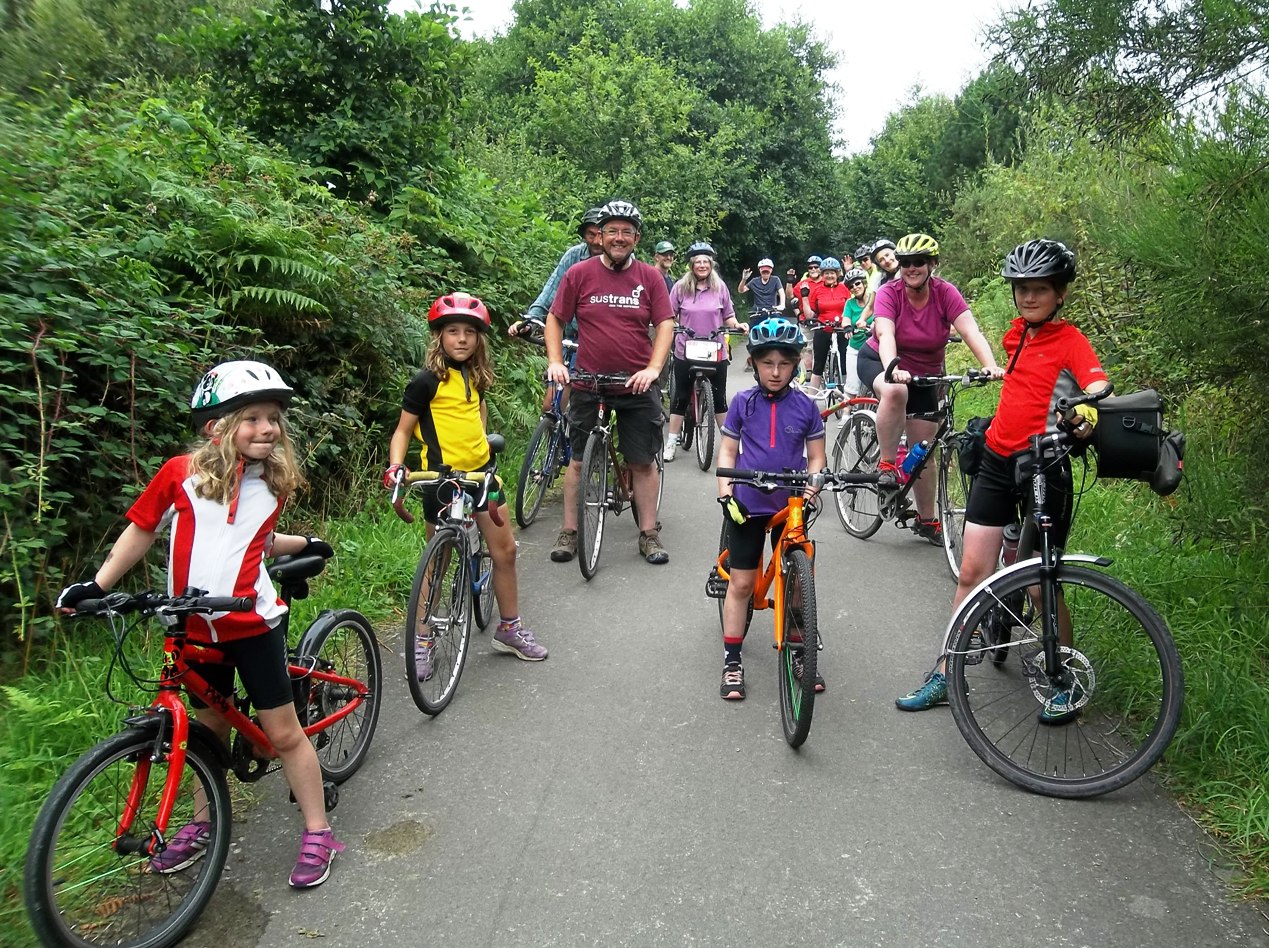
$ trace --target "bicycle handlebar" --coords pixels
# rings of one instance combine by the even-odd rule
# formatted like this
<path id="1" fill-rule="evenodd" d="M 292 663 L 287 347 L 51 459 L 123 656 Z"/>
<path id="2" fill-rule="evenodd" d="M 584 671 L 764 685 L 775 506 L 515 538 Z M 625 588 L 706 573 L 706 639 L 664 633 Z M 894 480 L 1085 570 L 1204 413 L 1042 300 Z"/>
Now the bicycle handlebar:
<path id="1" fill-rule="evenodd" d="M 170 596 L 147 590 L 134 594 L 122 592 L 113 592 L 100 599 L 86 599 L 76 604 L 74 615 L 81 616 L 119 615 L 136 612 L 146 615 L 158 613 L 173 615 L 207 614 L 218 612 L 248 612 L 255 606 L 255 597 L 201 596 L 201 591 L 189 590 L 180 596 Z"/>
<path id="2" fill-rule="evenodd" d="M 1096 403 L 1111 395 L 1113 391 L 1113 385 L 1109 383 L 1105 388 L 1094 394 L 1085 393 L 1075 397 L 1060 397 L 1055 406 L 1056 412 L 1063 415 L 1079 405 Z"/>
<path id="3" fill-rule="evenodd" d="M 606 385 L 615 386 L 619 385 L 625 386 L 630 378 L 632 373 L 595 373 L 578 369 L 570 373 L 571 380 L 575 386 L 579 383 L 583 385 L 591 384 L 597 387 Z"/>
<path id="4" fill-rule="evenodd" d="M 918 375 L 913 375 L 907 385 L 930 386 L 939 384 L 958 383 L 964 386 L 977 385 L 983 385 L 994 380 L 988 371 L 980 369 L 972 369 L 960 374 Z M 893 382 L 893 371 L 898 365 L 899 360 L 897 356 L 886 369 L 884 374 L 886 382 Z"/>
<path id="5" fill-rule="evenodd" d="M 440 470 L 428 471 L 414 471 L 404 476 L 399 472 L 393 488 L 391 499 L 392 506 L 399 517 L 408 524 L 414 523 L 414 515 L 404 507 L 405 486 L 412 484 L 443 482 L 454 482 L 462 489 L 470 488 L 480 493 L 475 503 L 479 505 L 488 497 L 493 480 L 496 474 L 494 469 L 476 472 L 468 472 L 455 470 L 443 465 Z M 495 525 L 502 527 L 505 522 L 501 515 L 499 503 L 488 504 L 486 509 Z M 493 450 L 494 457 L 499 452 Z"/>
<path id="6" fill-rule="evenodd" d="M 878 476 L 877 472 L 859 473 L 837 473 L 826 470 L 813 473 L 803 472 L 773 472 L 719 467 L 715 472 L 716 476 L 738 482 L 744 482 L 754 487 L 768 492 L 781 488 L 810 487 L 829 490 L 839 490 L 852 486 L 877 484 Z"/>

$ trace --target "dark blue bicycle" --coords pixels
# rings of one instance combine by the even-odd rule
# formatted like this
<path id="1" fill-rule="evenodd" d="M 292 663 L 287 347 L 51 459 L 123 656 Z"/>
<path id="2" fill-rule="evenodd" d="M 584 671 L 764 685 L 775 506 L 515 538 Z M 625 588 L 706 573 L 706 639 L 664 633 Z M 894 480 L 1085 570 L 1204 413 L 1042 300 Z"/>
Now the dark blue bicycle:
<path id="1" fill-rule="evenodd" d="M 566 412 L 565 386 L 548 381 L 547 385 L 554 388 L 550 405 L 544 411 L 529 441 L 516 485 L 515 516 L 520 528 L 527 528 L 536 519 L 546 495 L 558 477 L 564 472 L 571 460 L 569 429 Z M 575 362 L 577 345 L 572 340 L 564 340 L 564 348 L 570 372 Z M 534 344 L 543 345 L 543 336 L 539 331 L 522 334 L 520 338 Z M 534 320 L 534 326 L 541 325 Z"/>

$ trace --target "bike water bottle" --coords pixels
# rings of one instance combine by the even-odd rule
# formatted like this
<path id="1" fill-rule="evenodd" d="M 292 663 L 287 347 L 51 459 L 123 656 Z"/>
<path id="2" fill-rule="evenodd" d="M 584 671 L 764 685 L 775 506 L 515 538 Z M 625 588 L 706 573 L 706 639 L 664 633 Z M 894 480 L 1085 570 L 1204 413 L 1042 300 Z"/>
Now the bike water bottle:
<path id="1" fill-rule="evenodd" d="M 903 459 L 900 468 L 905 476 L 910 477 L 913 471 L 916 467 L 926 456 L 930 449 L 931 445 L 928 440 L 923 440 L 911 448 Z"/>
<path id="2" fill-rule="evenodd" d="M 1016 561 L 1021 533 L 1021 527 L 1016 523 L 1011 523 L 1004 528 L 1001 561 L 1004 567 L 1008 567 Z"/>

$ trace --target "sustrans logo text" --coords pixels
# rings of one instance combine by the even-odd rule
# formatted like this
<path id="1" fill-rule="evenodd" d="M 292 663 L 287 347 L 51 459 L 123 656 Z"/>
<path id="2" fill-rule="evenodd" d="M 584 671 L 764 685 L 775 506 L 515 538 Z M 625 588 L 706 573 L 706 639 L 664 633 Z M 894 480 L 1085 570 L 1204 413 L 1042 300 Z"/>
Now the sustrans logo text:
<path id="1" fill-rule="evenodd" d="M 631 294 L 627 296 L 612 294 L 592 294 L 589 298 L 590 304 L 597 304 L 606 305 L 617 308 L 625 308 L 636 309 L 640 307 L 640 298 L 645 288 L 640 284 L 633 289 Z"/>

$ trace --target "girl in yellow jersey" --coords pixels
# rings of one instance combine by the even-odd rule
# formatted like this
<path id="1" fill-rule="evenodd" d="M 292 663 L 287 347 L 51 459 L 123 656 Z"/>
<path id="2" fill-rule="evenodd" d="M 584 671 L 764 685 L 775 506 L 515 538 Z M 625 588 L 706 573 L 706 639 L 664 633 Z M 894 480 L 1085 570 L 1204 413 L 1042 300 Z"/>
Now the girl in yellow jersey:
<path id="1" fill-rule="evenodd" d="M 485 428 L 487 416 L 484 394 L 495 381 L 485 342 L 492 323 L 486 306 L 478 299 L 462 292 L 439 296 L 427 314 L 432 336 L 423 367 L 410 381 L 404 394 L 401 414 L 390 443 L 390 463 L 384 475 L 384 486 L 391 489 L 403 471 L 412 436 L 421 441 L 421 470 L 436 470 L 442 463 L 462 472 L 482 471 L 491 461 Z M 486 505 L 503 503 L 500 498 L 491 498 L 476 513 L 477 525 L 487 541 L 492 559 L 494 592 L 501 618 L 491 646 L 527 661 L 542 661 L 548 654 L 519 616 L 515 541 L 505 509 L 496 524 Z M 442 499 L 432 490 L 424 498 L 428 537 L 434 532 L 433 524 L 442 506 Z M 420 640 L 416 666 L 420 681 L 431 676 L 430 647 Z"/>

